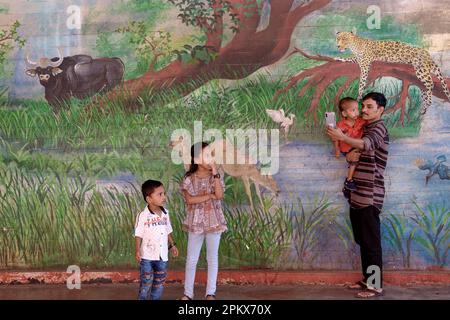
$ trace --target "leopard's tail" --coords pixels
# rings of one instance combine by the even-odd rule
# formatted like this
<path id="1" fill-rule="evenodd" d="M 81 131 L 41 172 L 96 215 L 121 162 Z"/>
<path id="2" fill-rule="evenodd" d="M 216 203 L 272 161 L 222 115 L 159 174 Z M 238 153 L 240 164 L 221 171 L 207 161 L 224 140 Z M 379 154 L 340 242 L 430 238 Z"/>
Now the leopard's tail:
<path id="1" fill-rule="evenodd" d="M 441 71 L 437 64 L 434 64 L 433 68 L 433 72 L 437 77 L 440 81 L 442 86 L 443 91 L 447 97 L 447 98 L 450 102 L 450 92 L 445 79 L 441 72 Z"/>

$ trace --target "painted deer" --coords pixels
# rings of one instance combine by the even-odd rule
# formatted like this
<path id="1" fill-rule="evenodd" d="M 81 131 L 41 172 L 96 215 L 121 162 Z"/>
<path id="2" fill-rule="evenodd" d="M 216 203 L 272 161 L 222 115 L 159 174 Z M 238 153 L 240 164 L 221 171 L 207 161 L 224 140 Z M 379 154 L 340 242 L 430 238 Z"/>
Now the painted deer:
<path id="1" fill-rule="evenodd" d="M 212 152 L 211 156 L 216 157 L 220 156 L 215 154 L 215 150 L 219 150 L 222 146 L 223 154 L 223 159 L 227 159 L 226 156 L 227 150 L 233 150 L 234 161 L 231 161 L 235 164 L 226 164 L 225 161 L 218 165 L 219 169 L 225 173 L 233 177 L 238 177 L 242 179 L 246 193 L 250 202 L 251 208 L 254 209 L 253 200 L 252 201 L 250 181 L 254 183 L 256 192 L 261 204 L 263 204 L 260 188 L 258 187 L 262 186 L 270 190 L 276 195 L 277 197 L 280 191 L 278 185 L 271 175 L 262 175 L 250 157 L 242 153 L 226 140 L 217 140 L 210 144 L 209 147 Z M 190 146 L 183 142 L 183 138 L 182 136 L 177 140 L 171 141 L 169 145 L 172 149 L 181 144 L 180 152 L 180 156 L 183 160 L 185 170 L 189 170 L 190 158 Z"/>

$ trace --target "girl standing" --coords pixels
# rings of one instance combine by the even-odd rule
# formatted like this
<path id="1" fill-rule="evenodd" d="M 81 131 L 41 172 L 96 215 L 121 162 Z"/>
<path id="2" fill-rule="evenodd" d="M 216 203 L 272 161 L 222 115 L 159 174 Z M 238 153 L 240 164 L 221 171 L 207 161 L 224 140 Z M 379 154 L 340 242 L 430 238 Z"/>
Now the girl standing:
<path id="1" fill-rule="evenodd" d="M 183 230 L 188 232 L 188 243 L 185 274 L 185 280 L 184 295 L 180 300 L 192 300 L 194 296 L 194 287 L 196 267 L 204 240 L 206 243 L 208 271 L 206 293 L 206 300 L 215 300 L 217 276 L 218 270 L 218 252 L 220 241 L 221 233 L 227 230 L 226 223 L 223 212 L 221 201 L 224 195 L 224 181 L 218 172 L 214 161 L 210 161 L 208 143 L 202 142 L 193 145 L 191 148 L 191 164 L 189 169 L 186 173 L 181 185 L 181 189 L 187 210 L 186 217 L 183 223 Z"/>

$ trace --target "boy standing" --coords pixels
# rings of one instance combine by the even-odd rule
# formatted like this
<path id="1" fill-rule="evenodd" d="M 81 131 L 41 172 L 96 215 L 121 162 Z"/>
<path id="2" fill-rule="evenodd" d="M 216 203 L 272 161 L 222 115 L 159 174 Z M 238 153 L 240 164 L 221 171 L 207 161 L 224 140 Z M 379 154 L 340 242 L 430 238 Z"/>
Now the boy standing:
<path id="1" fill-rule="evenodd" d="M 160 300 L 167 274 L 168 254 L 169 249 L 174 257 L 178 257 L 178 251 L 172 236 L 172 228 L 169 217 L 169 213 L 163 206 L 166 200 L 164 187 L 161 182 L 153 180 L 146 180 L 142 186 L 142 193 L 147 205 L 145 209 L 137 216 L 135 226 L 136 259 L 140 264 L 140 286 L 138 300 Z"/>

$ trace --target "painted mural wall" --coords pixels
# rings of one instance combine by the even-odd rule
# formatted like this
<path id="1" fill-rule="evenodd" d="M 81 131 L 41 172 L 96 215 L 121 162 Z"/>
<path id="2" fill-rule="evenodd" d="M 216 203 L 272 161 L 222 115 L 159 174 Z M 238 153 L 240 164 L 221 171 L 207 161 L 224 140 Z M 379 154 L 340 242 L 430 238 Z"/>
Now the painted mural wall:
<path id="1" fill-rule="evenodd" d="M 177 188 L 185 172 L 184 165 L 172 162 L 173 131 L 182 128 L 194 134 L 194 122 L 200 121 L 203 129 L 280 129 L 278 169 L 269 176 L 263 174 L 264 163 L 225 171 L 226 187 L 224 205 L 229 231 L 224 234 L 220 249 L 221 268 L 325 269 L 359 269 L 358 249 L 354 243 L 348 216 L 348 206 L 341 192 L 347 166 L 344 158 L 335 159 L 332 142 L 324 135 L 324 113 L 337 110 L 337 101 L 346 95 L 357 98 L 363 66 L 360 61 L 342 61 L 352 55 L 351 49 L 340 51 L 336 42 L 337 32 L 353 32 L 353 36 L 370 41 L 395 40 L 407 45 L 400 62 L 375 61 L 369 65 L 367 81 L 361 90 L 382 92 L 389 99 L 384 118 L 391 140 L 386 176 L 386 198 L 382 218 L 383 253 L 385 269 L 448 269 L 450 238 L 450 97 L 446 92 L 445 82 L 450 85 L 450 1 L 227 0 L 151 0 L 30 0 L 0 1 L 0 268 L 55 268 L 74 264 L 84 268 L 135 267 L 133 229 L 135 216 L 144 206 L 139 185 L 149 178 L 161 180 L 169 191 L 168 204 L 181 257 L 171 262 L 173 268 L 184 268 L 187 238 L 180 228 L 184 217 L 184 204 Z M 284 111 L 283 126 L 273 120 L 280 108 Z M 364 47 L 355 47 L 350 43 L 353 53 L 371 55 Z M 252 182 L 250 192 L 245 187 L 246 181 Z M 423 61 L 413 60 L 423 53 Z"/>

